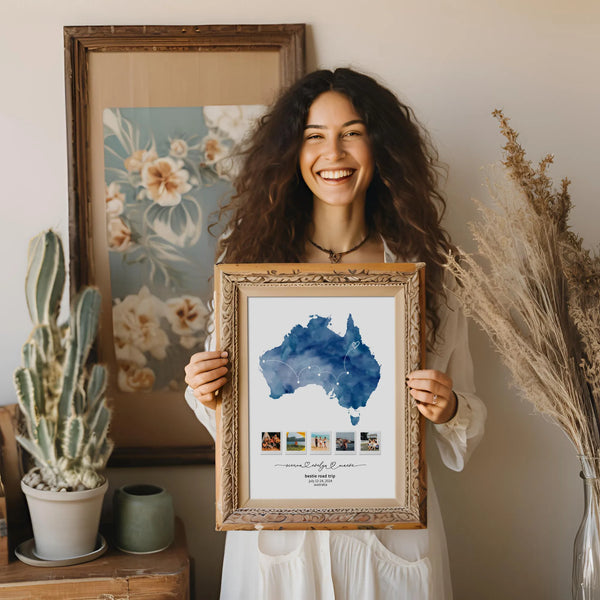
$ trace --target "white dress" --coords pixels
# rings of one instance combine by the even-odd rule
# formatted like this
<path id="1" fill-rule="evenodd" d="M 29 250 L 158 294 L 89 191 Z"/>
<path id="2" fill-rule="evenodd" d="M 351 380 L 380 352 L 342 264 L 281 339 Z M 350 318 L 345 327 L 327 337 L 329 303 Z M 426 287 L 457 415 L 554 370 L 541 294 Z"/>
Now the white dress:
<path id="1" fill-rule="evenodd" d="M 445 534 L 437 497 L 432 479 L 428 476 L 428 528 L 421 530 L 316 531 L 233 531 L 227 533 L 222 575 L 221 600 L 452 600 L 452 592 Z M 458 400 L 458 411 L 451 421 L 442 425 L 429 424 L 428 434 L 435 439 L 444 464 L 452 470 L 460 471 L 483 435 L 486 412 L 485 406 L 475 394 L 472 362 L 469 350 L 467 322 L 451 291 L 448 295 L 448 306 L 441 306 L 439 335 L 435 353 L 428 353 L 426 367 L 450 374 Z M 186 389 L 186 401 L 214 438 L 216 432 L 215 413 L 196 400 L 190 388 Z M 384 243 L 386 262 L 395 262 L 395 258 Z"/>

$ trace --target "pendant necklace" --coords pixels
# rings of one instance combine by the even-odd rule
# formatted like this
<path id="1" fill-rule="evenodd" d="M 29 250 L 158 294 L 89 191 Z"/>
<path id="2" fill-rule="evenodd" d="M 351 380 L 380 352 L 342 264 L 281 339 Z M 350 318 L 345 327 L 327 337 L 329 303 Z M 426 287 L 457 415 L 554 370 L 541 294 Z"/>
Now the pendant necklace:
<path id="1" fill-rule="evenodd" d="M 364 239 L 355 246 L 346 251 L 338 252 L 334 252 L 333 250 L 324 248 L 317 244 L 309 238 L 308 239 L 309 242 L 318 249 L 325 253 L 329 255 L 329 259 L 331 263 L 340 263 L 342 256 L 346 255 L 358 249 L 367 241 L 369 237 L 369 233 L 368 232 Z"/>

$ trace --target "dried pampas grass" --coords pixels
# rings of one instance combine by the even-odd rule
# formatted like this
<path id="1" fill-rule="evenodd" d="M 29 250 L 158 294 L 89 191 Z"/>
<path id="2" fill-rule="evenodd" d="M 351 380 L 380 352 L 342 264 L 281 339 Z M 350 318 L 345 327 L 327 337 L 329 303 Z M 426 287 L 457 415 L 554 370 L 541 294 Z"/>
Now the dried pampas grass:
<path id="1" fill-rule="evenodd" d="M 568 221 L 571 203 L 566 179 L 557 191 L 546 171 L 553 158 L 548 155 L 534 168 L 517 141 L 517 134 L 509 125 L 501 111 L 494 111 L 506 140 L 503 164 L 489 170 L 488 186 L 492 201 L 490 206 L 478 203 L 482 221 L 469 224 L 478 248 L 478 256 L 450 256 L 447 267 L 460 283 L 455 292 L 465 309 L 491 338 L 493 344 L 510 371 L 517 386 L 537 410 L 557 423 L 570 439 L 579 454 L 600 456 L 600 257 L 583 248 L 582 239 L 569 230 Z"/>

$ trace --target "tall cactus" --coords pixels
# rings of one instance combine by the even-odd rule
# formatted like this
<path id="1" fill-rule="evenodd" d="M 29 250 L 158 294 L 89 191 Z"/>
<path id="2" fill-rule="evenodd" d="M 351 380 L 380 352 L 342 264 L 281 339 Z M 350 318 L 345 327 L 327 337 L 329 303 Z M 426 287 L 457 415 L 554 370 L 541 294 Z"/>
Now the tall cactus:
<path id="1" fill-rule="evenodd" d="M 105 405 L 105 396 L 107 376 L 105 367 L 95 364 L 89 370 L 86 363 L 97 332 L 101 299 L 97 289 L 90 287 L 84 288 L 73 301 L 71 314 L 68 324 L 59 326 L 58 317 L 65 280 L 65 263 L 62 243 L 55 231 L 49 230 L 35 237 L 29 245 L 26 284 L 27 304 L 34 328 L 22 351 L 23 366 L 15 370 L 14 379 L 19 404 L 27 425 L 27 435 L 18 436 L 17 440 L 29 452 L 36 464 L 36 469 L 26 476 L 26 482 L 37 487 L 57 490 L 90 489 L 98 486 L 102 479 L 96 471 L 104 467 L 114 446 L 107 436 L 110 420 L 110 412 Z"/>

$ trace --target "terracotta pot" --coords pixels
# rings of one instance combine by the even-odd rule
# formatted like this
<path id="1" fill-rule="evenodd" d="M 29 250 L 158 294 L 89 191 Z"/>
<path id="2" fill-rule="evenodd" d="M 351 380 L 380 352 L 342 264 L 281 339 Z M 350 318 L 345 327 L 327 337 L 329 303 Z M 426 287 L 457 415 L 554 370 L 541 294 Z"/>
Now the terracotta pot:
<path id="1" fill-rule="evenodd" d="M 35 544 L 34 554 L 41 559 L 50 560 L 58 560 L 78 557 L 92 552 L 96 545 L 103 499 L 109 484 L 105 481 L 102 486 L 90 490 L 66 492 L 58 492 L 34 489 L 21 481 L 21 487 L 27 498 L 33 529 Z"/>

